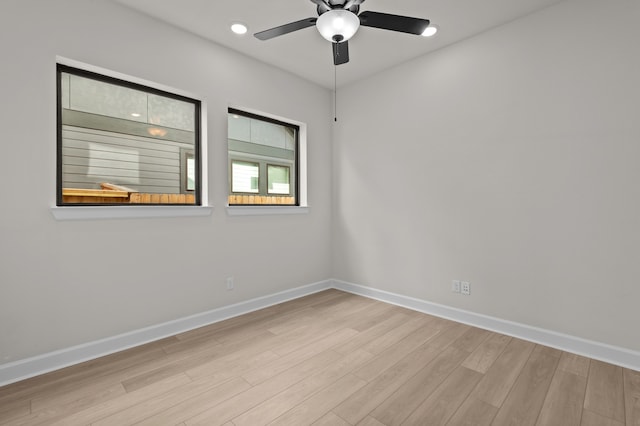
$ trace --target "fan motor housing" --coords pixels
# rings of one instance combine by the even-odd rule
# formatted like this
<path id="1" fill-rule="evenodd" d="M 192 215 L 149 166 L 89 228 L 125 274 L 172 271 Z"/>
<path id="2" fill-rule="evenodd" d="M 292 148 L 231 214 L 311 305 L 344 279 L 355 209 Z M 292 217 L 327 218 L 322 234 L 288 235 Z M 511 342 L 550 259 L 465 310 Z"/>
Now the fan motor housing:
<path id="1" fill-rule="evenodd" d="M 320 2 L 311 0 L 312 2 L 317 3 L 317 12 L 319 16 L 331 10 L 336 9 L 342 9 L 347 10 L 357 15 L 359 13 L 360 5 L 364 0 L 356 1 L 341 0 L 333 1 L 335 0 L 330 0 L 327 2 L 322 1 Z M 343 6 L 348 5 L 346 8 Z"/>

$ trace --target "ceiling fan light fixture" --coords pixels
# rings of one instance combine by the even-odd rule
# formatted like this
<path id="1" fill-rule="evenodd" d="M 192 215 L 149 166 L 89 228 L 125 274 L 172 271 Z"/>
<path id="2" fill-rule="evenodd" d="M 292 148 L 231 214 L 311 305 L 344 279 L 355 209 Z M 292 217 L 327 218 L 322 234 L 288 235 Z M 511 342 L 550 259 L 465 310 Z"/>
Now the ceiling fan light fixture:
<path id="1" fill-rule="evenodd" d="M 360 25 L 360 21 L 357 15 L 350 11 L 341 9 L 333 9 L 320 15 L 316 23 L 317 28 L 321 35 L 327 40 L 331 42 L 343 42 L 349 40 L 356 32 Z"/>

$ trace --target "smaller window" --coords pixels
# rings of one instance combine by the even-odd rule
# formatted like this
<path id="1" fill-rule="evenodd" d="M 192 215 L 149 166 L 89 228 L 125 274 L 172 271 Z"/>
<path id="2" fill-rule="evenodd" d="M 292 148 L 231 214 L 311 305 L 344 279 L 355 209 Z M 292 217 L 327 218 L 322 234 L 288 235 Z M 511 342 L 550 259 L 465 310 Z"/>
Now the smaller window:
<path id="1" fill-rule="evenodd" d="M 229 195 L 229 205 L 288 205 L 299 206 L 299 139 L 300 127 L 294 124 L 229 108 L 228 114 Z"/>

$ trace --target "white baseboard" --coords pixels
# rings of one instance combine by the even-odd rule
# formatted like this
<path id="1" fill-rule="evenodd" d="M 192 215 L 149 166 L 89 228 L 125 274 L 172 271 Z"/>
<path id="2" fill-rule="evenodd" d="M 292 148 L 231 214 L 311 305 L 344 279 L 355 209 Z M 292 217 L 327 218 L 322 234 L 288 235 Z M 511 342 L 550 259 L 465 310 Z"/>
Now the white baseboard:
<path id="1" fill-rule="evenodd" d="M 127 349 L 274 305 L 332 288 L 374 299 L 443 318 L 508 335 L 635 370 L 640 372 L 640 353 L 626 349 L 501 319 L 441 305 L 418 299 L 338 280 L 327 280 L 228 306 L 88 343 L 5 364 L 0 365 L 0 386 L 5 385 Z"/>
<path id="2" fill-rule="evenodd" d="M 227 306 L 160 324 L 84 344 L 5 364 L 0 366 L 0 386 L 12 383 L 66 367 L 137 346 L 177 334 L 261 309 L 331 288 L 331 281 L 327 280 Z"/>
<path id="3" fill-rule="evenodd" d="M 332 280 L 332 287 L 347 292 L 378 300 L 428 314 L 448 319 L 480 328 L 519 338 L 572 353 L 584 356 L 635 370 L 640 372 L 640 352 L 635 351 L 556 332 L 459 309 L 385 291 L 337 280 Z"/>

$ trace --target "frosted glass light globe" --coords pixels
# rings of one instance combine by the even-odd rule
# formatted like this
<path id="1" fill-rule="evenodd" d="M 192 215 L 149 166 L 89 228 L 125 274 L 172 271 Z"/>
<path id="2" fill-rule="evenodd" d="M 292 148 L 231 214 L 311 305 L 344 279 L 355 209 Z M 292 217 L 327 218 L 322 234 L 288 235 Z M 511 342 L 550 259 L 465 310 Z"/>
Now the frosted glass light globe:
<path id="1" fill-rule="evenodd" d="M 331 42 L 340 42 L 349 40 L 356 32 L 359 27 L 360 23 L 358 16 L 347 10 L 336 9 L 325 12 L 317 19 L 316 25 L 321 35 L 327 40 Z"/>

